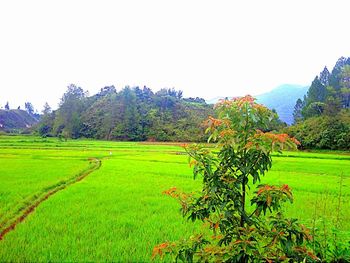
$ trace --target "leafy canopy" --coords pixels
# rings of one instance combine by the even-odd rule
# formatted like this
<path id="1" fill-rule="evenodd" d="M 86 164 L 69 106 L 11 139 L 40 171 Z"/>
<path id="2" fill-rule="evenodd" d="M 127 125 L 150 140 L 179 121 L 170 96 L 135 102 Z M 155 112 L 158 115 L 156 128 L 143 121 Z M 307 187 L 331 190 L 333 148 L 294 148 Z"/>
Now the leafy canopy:
<path id="1" fill-rule="evenodd" d="M 294 219 L 285 218 L 280 210 L 282 203 L 286 201 L 292 202 L 293 198 L 291 190 L 288 185 L 277 186 L 259 185 L 250 201 L 251 208 L 247 209 L 247 192 L 252 184 L 259 182 L 261 178 L 272 166 L 271 151 L 280 151 L 285 148 L 296 148 L 298 141 L 285 134 L 276 134 L 263 131 L 274 117 L 274 113 L 256 102 L 252 96 L 230 100 L 222 100 L 216 106 L 217 118 L 209 117 L 207 122 L 209 137 L 209 141 L 216 142 L 216 147 L 212 148 L 197 144 L 185 146 L 195 178 L 202 177 L 203 183 L 201 192 L 188 194 L 180 192 L 175 188 L 171 188 L 163 193 L 179 199 L 183 215 L 192 221 L 201 220 L 208 229 L 207 232 L 195 235 L 186 240 L 181 240 L 177 242 L 166 242 L 155 247 L 153 253 L 162 257 L 169 252 L 175 261 L 191 262 L 195 261 L 244 262 L 281 261 L 290 259 L 300 261 L 317 259 L 314 255 L 305 245 L 312 239 L 307 230 Z"/>

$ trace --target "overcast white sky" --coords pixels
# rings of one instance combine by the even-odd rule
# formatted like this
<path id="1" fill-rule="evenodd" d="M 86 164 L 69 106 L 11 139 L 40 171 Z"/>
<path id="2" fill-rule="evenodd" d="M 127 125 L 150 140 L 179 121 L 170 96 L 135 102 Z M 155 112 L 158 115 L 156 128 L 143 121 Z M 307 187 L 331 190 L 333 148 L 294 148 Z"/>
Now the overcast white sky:
<path id="1" fill-rule="evenodd" d="M 46 100 L 54 109 L 69 83 L 74 83 L 93 94 L 106 85 L 114 85 L 119 89 L 126 85 L 145 85 L 155 90 L 165 87 L 184 90 L 184 96 L 200 96 L 205 98 L 262 93 L 284 83 L 308 85 L 326 64 L 331 69 L 340 56 L 350 56 L 349 1 L 271 0 L 242 1 L 168 0 L 112 1 L 97 0 L 23 1 L 0 1 L 0 107 L 8 100 L 12 109 L 29 101 L 40 111 Z"/>

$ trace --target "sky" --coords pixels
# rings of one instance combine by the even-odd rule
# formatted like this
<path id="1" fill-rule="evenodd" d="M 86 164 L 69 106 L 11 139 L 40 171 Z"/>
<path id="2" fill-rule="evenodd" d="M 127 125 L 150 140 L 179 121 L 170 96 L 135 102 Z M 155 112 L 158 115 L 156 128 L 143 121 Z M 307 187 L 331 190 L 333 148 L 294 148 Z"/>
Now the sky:
<path id="1" fill-rule="evenodd" d="M 296 0 L 228 0 L 207 1 L 203 0 L 159 0 L 97 1 L 81 0 L 40 1 L 15 0 L 0 2 L 0 108 L 8 101 L 11 108 L 23 107 L 25 101 L 30 101 L 40 112 L 47 101 L 54 110 L 69 84 L 74 83 L 93 95 L 105 86 L 114 85 L 119 90 L 126 85 L 150 87 L 155 91 L 165 87 L 182 90 L 185 97 L 196 96 L 208 99 L 220 96 L 238 96 L 248 94 L 261 94 L 285 83 L 309 85 L 315 76 L 326 66 L 331 69 L 340 56 L 350 57 L 350 40 L 348 14 L 350 2 L 337 0 L 328 1 Z"/>

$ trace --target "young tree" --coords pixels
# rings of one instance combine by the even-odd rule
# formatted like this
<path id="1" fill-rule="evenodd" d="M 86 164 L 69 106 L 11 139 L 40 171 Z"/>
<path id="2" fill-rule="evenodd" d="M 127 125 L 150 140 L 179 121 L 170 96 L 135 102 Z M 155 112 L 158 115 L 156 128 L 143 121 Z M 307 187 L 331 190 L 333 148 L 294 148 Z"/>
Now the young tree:
<path id="1" fill-rule="evenodd" d="M 127 86 L 117 95 L 119 96 L 120 108 L 121 122 L 117 124 L 114 129 L 113 134 L 117 139 L 126 140 L 140 140 L 140 134 L 141 130 L 140 121 L 140 115 L 137 109 L 136 100 L 136 95 L 134 90 Z"/>
<path id="2" fill-rule="evenodd" d="M 9 103 L 8 101 L 5 105 L 5 110 L 10 110 Z"/>
<path id="3" fill-rule="evenodd" d="M 45 115 L 49 115 L 52 111 L 52 110 L 49 104 L 46 102 L 43 107 L 42 114 Z"/>
<path id="4" fill-rule="evenodd" d="M 218 118 L 209 117 L 207 131 L 210 135 L 209 140 L 217 142 L 216 148 L 212 149 L 198 145 L 185 146 L 186 150 L 191 159 L 190 163 L 193 167 L 194 178 L 203 178 L 203 186 L 201 192 L 189 194 L 178 192 L 175 187 L 164 192 L 180 201 L 183 215 L 194 221 L 199 220 L 204 222 L 213 234 L 210 238 L 205 234 L 194 235 L 190 239 L 172 243 L 167 242 L 154 247 L 153 256 L 169 253 L 173 255 L 174 259 L 189 262 L 199 261 L 204 262 L 278 262 L 286 260 L 295 260 L 299 262 L 317 258 L 305 245 L 311 238 L 306 229 L 294 219 L 284 218 L 280 208 L 282 203 L 286 201 L 292 201 L 291 189 L 286 185 L 279 186 L 259 185 L 250 201 L 252 208 L 247 209 L 247 195 L 251 185 L 260 182 L 260 178 L 269 170 L 272 164 L 271 151 L 281 151 L 285 147 L 295 148 L 299 142 L 285 134 L 264 133 L 258 128 L 266 127 L 273 116 L 272 112 L 265 107 L 256 103 L 251 96 L 229 100 L 222 100 L 216 107 Z M 270 216 L 261 216 L 267 212 Z"/>
<path id="5" fill-rule="evenodd" d="M 328 93 L 325 104 L 324 110 L 324 114 L 328 116 L 336 116 L 340 111 L 342 107 L 341 97 L 339 97 L 338 93 L 334 88 L 329 86 L 328 88 L 327 86 L 327 93 Z"/>
<path id="6" fill-rule="evenodd" d="M 321 84 L 327 87 L 329 85 L 330 73 L 327 67 L 324 67 L 323 71 L 320 74 L 319 81 L 320 79 Z"/>
<path id="7" fill-rule="evenodd" d="M 350 67 L 349 65 L 345 65 L 341 72 L 341 78 L 340 82 L 341 86 L 340 94 L 342 103 L 342 106 L 345 108 L 350 108 Z"/>
<path id="8" fill-rule="evenodd" d="M 42 114 L 43 114 L 41 118 L 40 122 L 38 126 L 38 131 L 40 135 L 41 136 L 43 137 L 52 136 L 52 132 L 54 121 L 54 116 L 53 116 L 51 108 L 47 102 L 46 102 L 43 107 Z"/>
<path id="9" fill-rule="evenodd" d="M 326 86 L 323 85 L 317 76 L 316 76 L 311 85 L 308 91 L 307 96 L 307 102 L 306 100 L 307 105 L 314 102 L 324 102 L 326 98 L 327 94 L 327 91 Z"/>
<path id="10" fill-rule="evenodd" d="M 66 137 L 78 138 L 80 136 L 80 132 L 82 125 L 81 118 L 81 114 L 85 107 L 84 100 L 88 94 L 82 88 L 72 84 L 68 86 L 67 91 L 63 95 L 60 102 L 60 106 L 57 112 L 57 117 L 55 121 L 55 126 L 54 130 L 57 135 L 64 132 Z"/>
<path id="11" fill-rule="evenodd" d="M 27 102 L 25 102 L 25 110 L 29 113 L 27 114 L 33 115 L 34 113 L 34 108 L 32 104 L 33 103 Z"/>
<path id="12" fill-rule="evenodd" d="M 294 121 L 294 123 L 297 123 L 302 120 L 302 109 L 304 105 L 303 106 L 303 101 L 299 98 L 296 102 L 294 109 L 293 115 Z"/>

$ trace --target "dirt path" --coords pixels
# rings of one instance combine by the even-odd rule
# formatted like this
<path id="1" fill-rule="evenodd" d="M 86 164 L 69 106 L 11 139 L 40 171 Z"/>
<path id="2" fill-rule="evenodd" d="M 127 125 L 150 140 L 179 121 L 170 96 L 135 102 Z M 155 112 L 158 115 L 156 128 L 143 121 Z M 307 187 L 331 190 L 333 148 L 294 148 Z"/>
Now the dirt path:
<path id="1" fill-rule="evenodd" d="M 0 241 L 2 240 L 7 233 L 15 229 L 16 226 L 20 223 L 25 220 L 27 216 L 34 212 L 36 207 L 37 207 L 43 202 L 49 198 L 49 197 L 73 184 L 79 182 L 94 171 L 100 168 L 101 164 L 101 160 L 94 158 L 89 159 L 89 161 L 94 165 L 90 167 L 79 174 L 79 175 L 67 180 L 64 184 L 60 185 L 41 196 L 30 205 L 16 218 L 14 220 L 11 224 L 2 230 L 1 229 L 0 236 Z"/>

